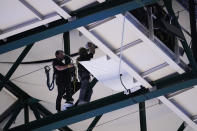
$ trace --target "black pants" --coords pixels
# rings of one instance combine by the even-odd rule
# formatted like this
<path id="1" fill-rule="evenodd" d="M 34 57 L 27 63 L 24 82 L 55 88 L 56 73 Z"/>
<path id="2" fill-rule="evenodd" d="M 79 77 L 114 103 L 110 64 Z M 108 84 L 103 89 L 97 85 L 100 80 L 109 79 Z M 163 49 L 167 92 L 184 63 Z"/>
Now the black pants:
<path id="1" fill-rule="evenodd" d="M 92 90 L 93 89 L 89 87 L 89 79 L 87 78 L 82 80 L 81 81 L 81 86 L 80 91 L 79 100 L 83 101 L 90 102 L 91 97 L 93 92 Z"/>
<path id="2" fill-rule="evenodd" d="M 90 73 L 86 71 L 82 71 L 80 74 L 80 83 L 81 81 L 80 90 L 79 101 L 83 101 L 90 102 L 91 97 L 93 92 L 92 90 L 93 89 L 89 87 Z"/>
<path id="3" fill-rule="evenodd" d="M 71 89 L 70 82 L 56 81 L 56 82 L 58 93 L 56 101 L 56 110 L 60 111 L 61 109 L 61 101 L 63 97 L 63 96 L 66 92 L 66 101 L 72 101 L 73 99 L 72 98 Z"/>

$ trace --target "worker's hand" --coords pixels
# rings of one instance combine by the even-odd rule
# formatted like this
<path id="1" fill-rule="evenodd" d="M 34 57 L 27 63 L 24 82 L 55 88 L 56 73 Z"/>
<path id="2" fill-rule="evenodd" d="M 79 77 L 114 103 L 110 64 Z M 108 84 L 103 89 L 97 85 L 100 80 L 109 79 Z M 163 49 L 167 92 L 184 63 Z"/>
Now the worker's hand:
<path id="1" fill-rule="evenodd" d="M 67 67 L 67 68 L 71 68 L 75 66 L 73 64 L 69 64 Z"/>

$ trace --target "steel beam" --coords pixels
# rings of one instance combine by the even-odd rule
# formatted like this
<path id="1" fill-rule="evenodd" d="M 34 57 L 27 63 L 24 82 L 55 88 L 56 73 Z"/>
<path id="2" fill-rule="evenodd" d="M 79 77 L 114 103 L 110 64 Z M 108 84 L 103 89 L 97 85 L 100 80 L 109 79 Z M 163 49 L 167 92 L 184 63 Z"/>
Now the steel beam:
<path id="1" fill-rule="evenodd" d="M 186 53 L 188 59 L 195 73 L 197 73 L 197 64 L 194 58 L 190 48 L 186 41 L 185 37 L 184 40 L 181 40 L 181 43 Z M 164 0 L 164 3 L 168 12 L 172 17 L 173 18 L 172 20 L 172 24 L 176 27 L 181 30 L 181 27 L 173 10 L 172 5 L 172 1 L 170 0 Z M 183 36 L 184 36 L 184 35 L 182 32 Z"/>
<path id="2" fill-rule="evenodd" d="M 56 129 L 65 125 L 67 125 L 75 123 L 89 118 L 103 114 L 119 109 L 123 108 L 127 106 L 135 104 L 141 102 L 164 95 L 168 94 L 169 93 L 174 92 L 178 90 L 190 87 L 197 84 L 197 77 L 191 73 L 185 73 L 176 78 L 177 80 L 166 84 L 159 87 L 156 84 L 155 86 L 159 88 L 157 89 L 152 91 L 146 92 L 142 90 L 137 91 L 128 95 L 125 95 L 124 92 L 119 93 L 91 102 L 90 103 L 75 107 L 75 108 L 46 117 L 42 119 L 31 122 L 25 125 L 22 125 L 11 129 L 11 131 L 25 130 L 28 129 L 39 131 L 49 130 Z"/>
<path id="3" fill-rule="evenodd" d="M 71 1 L 72 0 L 64 0 L 60 2 L 59 1 L 59 5 L 62 7 L 66 5 L 67 3 Z"/>
<path id="4" fill-rule="evenodd" d="M 163 63 L 148 70 L 141 73 L 140 75 L 143 77 L 145 77 L 150 74 L 165 67 L 169 65 L 167 62 L 165 62 Z"/>
<path id="5" fill-rule="evenodd" d="M 197 121 L 197 115 L 194 115 L 194 117 L 193 115 L 191 119 L 195 122 Z"/>
<path id="6" fill-rule="evenodd" d="M 134 46 L 143 42 L 141 39 L 138 39 L 128 44 L 122 46 L 122 51 L 126 51 L 125 50 L 130 48 Z M 119 49 L 114 50 L 114 53 L 119 54 L 120 54 L 120 52 L 121 48 L 117 48 Z"/>
<path id="7" fill-rule="evenodd" d="M 29 110 L 27 102 L 24 106 L 24 122 L 25 124 L 29 123 Z"/>
<path id="8" fill-rule="evenodd" d="M 117 17 L 113 16 L 111 17 L 109 17 L 105 19 L 98 21 L 97 21 L 86 26 L 86 27 L 89 31 L 94 30 L 95 27 L 99 27 L 98 26 L 103 24 Z"/>
<path id="9" fill-rule="evenodd" d="M 101 118 L 103 116 L 101 115 L 98 116 L 97 115 L 89 126 L 87 130 L 88 131 L 92 131 L 93 129 Z"/>
<path id="10" fill-rule="evenodd" d="M 197 30 L 196 21 L 195 14 L 197 10 L 195 12 L 195 9 L 197 2 L 196 0 L 189 0 L 189 8 L 190 22 L 191 32 L 192 46 L 193 55 L 197 63 Z"/>
<path id="11" fill-rule="evenodd" d="M 3 112 L 0 116 L 0 123 L 4 120 L 13 112 L 14 112 L 14 111 L 19 104 L 21 102 L 18 100 L 12 104 L 8 109 L 5 109 L 7 110 Z"/>
<path id="12" fill-rule="evenodd" d="M 184 131 L 184 130 L 186 126 L 185 127 L 185 122 L 183 122 L 180 127 L 179 127 L 177 131 Z"/>
<path id="13" fill-rule="evenodd" d="M 16 107 L 14 112 L 13 113 L 11 117 L 4 127 L 3 129 L 6 130 L 8 130 L 9 127 L 10 129 L 10 127 L 15 120 L 18 115 L 23 107 L 24 102 L 22 101 L 20 101 L 19 105 L 16 106 L 18 107 Z"/>
<path id="14" fill-rule="evenodd" d="M 181 94 L 194 88 L 195 87 L 190 87 L 192 88 L 188 88 L 181 90 L 180 90 L 176 92 L 166 95 L 166 98 L 170 100 L 174 98 L 176 96 Z"/>
<path id="15" fill-rule="evenodd" d="M 37 105 L 35 103 L 34 105 L 30 105 L 30 109 L 33 111 L 34 115 L 37 120 L 40 119 L 41 119 L 41 117 L 38 111 L 35 106 Z"/>
<path id="16" fill-rule="evenodd" d="M 152 11 L 152 7 L 148 7 L 147 11 L 148 17 L 148 22 L 149 34 L 149 38 L 150 40 L 154 40 L 154 31 L 153 22 Z"/>
<path id="17" fill-rule="evenodd" d="M 12 82 L 11 81 L 7 81 L 5 85 L 4 85 L 7 90 L 9 91 L 18 98 L 23 98 L 21 99 L 30 98 L 30 97 L 27 93 L 22 90 L 16 85 Z M 3 81 L 5 78 L 1 73 L 0 76 L 0 81 Z"/>
<path id="18" fill-rule="evenodd" d="M 34 105 L 36 106 L 39 113 L 44 117 L 50 116 L 54 114 L 52 113 L 43 106 L 41 104 L 37 103 Z M 72 129 L 67 126 L 65 126 L 61 128 L 58 129 L 61 131 L 72 131 Z"/>
<path id="19" fill-rule="evenodd" d="M 51 27 L 45 29 L 41 28 L 39 30 L 39 28 L 27 31 L 12 37 L 8 38 L 7 42 L 0 41 L 0 54 L 16 49 L 21 47 L 47 38 L 79 27 L 89 24 L 93 22 L 107 18 L 126 11 L 131 10 L 147 5 L 151 4 L 156 2 L 158 0 L 142 0 L 144 1 L 135 0 L 129 1 L 131 0 L 117 0 L 119 1 L 113 0 L 115 1 L 107 1 L 93 7 L 87 9 L 76 15 L 77 19 L 68 23 L 67 24 L 65 20 L 63 23 L 59 23 L 55 22 Z"/>
<path id="20" fill-rule="evenodd" d="M 145 102 L 140 102 L 139 105 L 139 109 L 140 123 L 140 127 L 141 131 L 147 131 L 146 118 L 146 111 Z"/>
<path id="21" fill-rule="evenodd" d="M 34 8 L 27 2 L 24 0 L 19 0 L 26 8 L 32 12 L 35 16 L 36 17 L 40 20 L 44 19 L 43 18 L 43 16 Z"/>
<path id="22" fill-rule="evenodd" d="M 32 48 L 33 44 L 31 44 L 27 46 L 20 55 L 12 66 L 8 72 L 5 77 L 0 84 L 0 92 L 6 82 L 8 81 L 17 68 L 27 54 L 30 50 Z"/>

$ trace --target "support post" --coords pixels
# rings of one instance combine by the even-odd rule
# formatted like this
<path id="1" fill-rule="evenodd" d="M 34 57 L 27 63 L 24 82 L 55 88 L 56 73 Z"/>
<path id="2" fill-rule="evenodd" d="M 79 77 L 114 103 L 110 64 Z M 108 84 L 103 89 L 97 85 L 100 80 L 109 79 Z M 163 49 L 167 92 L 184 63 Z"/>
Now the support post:
<path id="1" fill-rule="evenodd" d="M 99 115 L 98 117 L 97 115 L 89 126 L 87 130 L 88 131 L 92 131 L 93 129 L 96 125 L 102 116 L 103 115 Z"/>
<path id="2" fill-rule="evenodd" d="M 177 131 L 184 131 L 185 127 L 186 129 L 185 122 L 183 122 L 180 127 L 179 127 Z"/>
<path id="3" fill-rule="evenodd" d="M 70 39 L 69 30 L 68 32 L 64 32 L 63 34 L 64 46 L 64 51 L 66 55 L 70 56 Z M 65 59 L 65 64 L 70 64 L 71 60 L 70 58 L 66 56 Z M 67 84 L 71 85 L 71 73 L 69 69 L 69 74 L 67 74 L 69 78 L 69 83 Z"/>
<path id="4" fill-rule="evenodd" d="M 190 22 L 191 32 L 192 46 L 193 55 L 197 63 L 197 34 L 196 21 L 195 14 L 196 10 L 195 12 L 195 6 L 197 3 L 196 4 L 194 0 L 189 0 L 189 8 Z"/>
<path id="5" fill-rule="evenodd" d="M 150 40 L 154 40 L 154 33 L 153 22 L 152 11 L 152 7 L 149 7 L 147 8 L 148 12 L 147 10 L 148 16 L 148 22 L 149 34 L 149 38 Z"/>
<path id="6" fill-rule="evenodd" d="M 33 111 L 34 115 L 35 116 L 37 120 L 41 119 L 40 114 L 36 108 L 37 106 L 35 103 L 34 105 L 30 105 L 31 110 Z"/>
<path id="7" fill-rule="evenodd" d="M 25 124 L 29 123 L 29 113 L 28 104 L 26 103 L 24 107 L 24 122 Z"/>
<path id="8" fill-rule="evenodd" d="M 32 48 L 33 44 L 31 44 L 27 46 L 20 55 L 10 69 L 6 75 L 4 79 L 0 84 L 0 92 L 6 82 L 8 81 L 17 68 L 27 54 L 30 50 Z"/>
<path id="9" fill-rule="evenodd" d="M 147 131 L 146 118 L 146 113 L 145 102 L 140 102 L 139 105 L 139 109 L 140 123 L 140 127 L 141 131 Z"/>
<path id="10" fill-rule="evenodd" d="M 70 56 L 70 39 L 69 30 L 68 32 L 64 32 L 63 34 L 64 46 L 64 50 L 65 54 Z M 69 60 L 70 60 L 70 59 L 69 58 Z"/>

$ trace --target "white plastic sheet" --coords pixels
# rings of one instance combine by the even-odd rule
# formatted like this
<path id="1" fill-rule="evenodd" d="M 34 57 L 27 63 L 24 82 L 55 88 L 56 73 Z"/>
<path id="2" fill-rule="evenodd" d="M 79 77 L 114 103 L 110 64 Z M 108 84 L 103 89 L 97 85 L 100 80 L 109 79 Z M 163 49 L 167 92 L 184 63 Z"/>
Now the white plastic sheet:
<path id="1" fill-rule="evenodd" d="M 86 61 L 80 62 L 89 72 L 101 82 L 105 85 L 105 86 L 117 91 L 124 91 L 125 89 L 121 83 L 120 79 L 119 68 L 119 62 L 117 62 L 112 59 L 107 59 L 107 57 L 105 56 L 100 58 L 99 58 L 91 60 L 92 61 Z M 121 68 L 122 80 L 123 83 L 127 89 L 131 89 L 131 92 L 133 92 L 139 89 L 140 83 L 138 82 L 133 83 L 133 77 L 129 75 L 126 71 Z"/>

